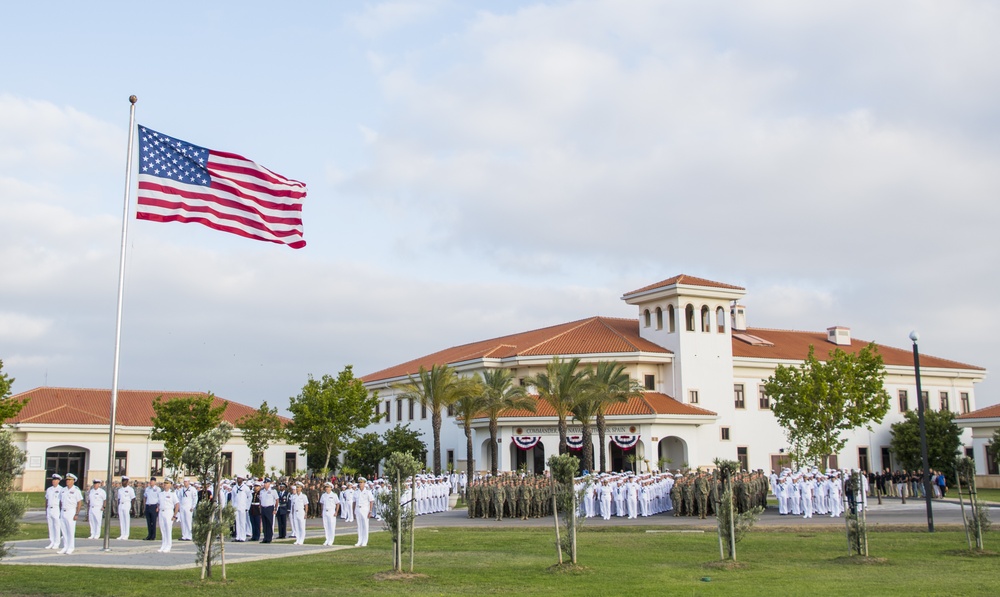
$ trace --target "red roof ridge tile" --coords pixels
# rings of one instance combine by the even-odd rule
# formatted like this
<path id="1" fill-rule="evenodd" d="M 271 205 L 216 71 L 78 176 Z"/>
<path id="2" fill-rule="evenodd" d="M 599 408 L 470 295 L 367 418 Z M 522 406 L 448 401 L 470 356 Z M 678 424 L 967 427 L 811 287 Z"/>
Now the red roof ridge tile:
<path id="1" fill-rule="evenodd" d="M 684 274 L 677 275 L 654 283 L 632 291 L 626 292 L 623 296 L 629 296 L 640 293 L 677 284 L 684 284 L 692 286 L 698 286 L 729 289 L 736 290 L 746 290 L 745 288 L 738 286 L 714 281 Z"/>
<path id="2" fill-rule="evenodd" d="M 584 326 L 598 319 L 597 315 L 592 317 L 562 324 L 570 326 L 561 332 L 547 337 L 543 340 L 525 348 L 522 352 L 528 352 L 535 348 L 552 341 Z"/>
<path id="3" fill-rule="evenodd" d="M 605 320 L 606 318 L 599 317 L 595 318 L 607 329 L 620 338 L 623 342 L 632 347 L 637 351 L 641 351 L 641 349 L 612 326 L 608 325 Z"/>

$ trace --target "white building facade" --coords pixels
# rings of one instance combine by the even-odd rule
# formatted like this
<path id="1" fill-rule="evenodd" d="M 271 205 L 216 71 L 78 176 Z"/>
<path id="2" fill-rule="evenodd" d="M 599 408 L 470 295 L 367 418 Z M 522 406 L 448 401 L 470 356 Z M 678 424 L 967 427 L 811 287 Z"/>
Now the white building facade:
<path id="1" fill-rule="evenodd" d="M 740 461 L 745 468 L 772 470 L 787 462 L 788 444 L 784 433 L 776 421 L 761 387 L 779 365 L 801 365 L 812 346 L 821 361 L 835 348 L 855 353 L 870 343 L 852 338 L 849 327 L 833 326 L 821 333 L 747 328 L 745 307 L 738 303 L 747 291 L 737 286 L 681 275 L 624 294 L 622 299 L 637 309 L 635 320 L 596 317 L 446 349 L 363 377 L 366 387 L 380 394 L 380 422 L 365 430 L 381 433 L 395 424 L 408 424 L 424 432 L 423 441 L 432 446 L 430 415 L 422 406 L 397 399 L 400 387 L 422 366 L 449 364 L 461 375 L 474 375 L 491 368 L 509 368 L 519 381 L 543 371 L 552 357 L 579 358 L 583 367 L 609 360 L 618 361 L 647 390 L 642 396 L 609 408 L 606 444 L 608 470 L 711 466 L 716 458 Z M 885 388 L 893 399 L 888 416 L 870 432 L 865 428 L 846 434 L 847 446 L 831 461 L 834 466 L 868 469 L 895 468 L 890 450 L 890 424 L 903 420 L 904 412 L 918 407 L 911 350 L 877 345 L 886 365 Z M 503 412 L 500 421 L 498 469 L 541 471 L 547 458 L 558 451 L 557 419 L 549 406 L 539 402 L 537 412 Z M 957 415 L 975 409 L 974 385 L 986 377 L 983 368 L 921 354 L 921 378 L 925 403 L 931 408 L 952 410 Z M 447 415 L 442 426 L 442 461 L 464 471 L 467 443 L 459 421 Z M 487 420 L 474 420 L 474 469 L 489 470 Z M 579 424 L 570 423 L 571 443 L 579 443 Z M 599 449 L 596 428 L 594 432 L 595 468 Z M 972 447 L 971 433 L 965 432 L 962 444 Z"/>
<path id="2" fill-rule="evenodd" d="M 80 487 L 88 487 L 93 479 L 107 480 L 109 438 L 110 390 L 41 387 L 11 397 L 20 400 L 27 398 L 28 403 L 17 416 L 7 421 L 15 446 L 26 452 L 27 459 L 19 484 L 24 491 L 44 491 L 53 473 L 78 475 Z M 151 440 L 152 402 L 160 396 L 164 400 L 177 397 L 204 396 L 204 393 L 137 391 L 126 390 L 118 392 L 113 467 L 114 477 L 128 476 L 131 480 L 146 481 L 151 476 L 162 478 L 167 471 L 164 464 L 163 442 Z M 261 455 L 266 471 L 291 475 L 306 466 L 306 454 L 282 441 L 272 445 Z M 223 449 L 223 476 L 245 473 L 253 455 L 236 427 L 232 436 Z M 255 412 L 255 408 L 229 401 L 222 419 L 234 425 L 242 417 Z M 222 405 L 224 401 L 216 396 L 216 406 Z"/>

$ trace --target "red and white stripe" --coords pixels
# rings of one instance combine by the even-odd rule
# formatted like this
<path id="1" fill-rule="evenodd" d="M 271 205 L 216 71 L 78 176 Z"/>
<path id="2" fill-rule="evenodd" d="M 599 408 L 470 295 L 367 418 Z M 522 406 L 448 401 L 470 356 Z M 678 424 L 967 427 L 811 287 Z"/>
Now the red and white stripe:
<path id="1" fill-rule="evenodd" d="M 286 178 L 236 154 L 210 150 L 207 169 L 211 179 L 210 186 L 195 185 L 140 173 L 138 177 L 138 198 L 137 219 L 161 222 L 194 222 L 219 230 L 254 239 L 288 245 L 295 249 L 305 247 L 301 214 L 303 200 L 306 195 L 306 184 Z"/>

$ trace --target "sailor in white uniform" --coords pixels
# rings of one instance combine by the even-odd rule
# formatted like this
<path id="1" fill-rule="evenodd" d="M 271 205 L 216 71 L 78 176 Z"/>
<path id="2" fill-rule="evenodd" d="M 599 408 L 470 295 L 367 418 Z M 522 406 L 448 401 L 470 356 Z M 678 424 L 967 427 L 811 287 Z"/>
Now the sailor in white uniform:
<path id="1" fill-rule="evenodd" d="M 169 479 L 165 479 L 162 484 L 163 489 L 161 493 L 158 508 L 158 524 L 162 537 L 160 549 L 157 550 L 162 553 L 169 553 L 172 547 L 172 530 L 173 522 L 178 519 L 179 503 L 177 495 L 172 489 L 172 481 Z"/>
<path id="2" fill-rule="evenodd" d="M 357 525 L 358 540 L 355 546 L 366 546 L 368 542 L 369 526 L 369 518 L 374 500 L 374 496 L 367 486 L 366 478 L 362 477 L 359 479 L 357 492 L 354 498 L 355 504 L 355 514 Z"/>
<path id="3" fill-rule="evenodd" d="M 59 547 L 61 540 L 61 515 L 60 511 L 61 497 L 64 489 L 60 484 L 62 477 L 58 474 L 53 474 L 51 480 L 51 485 L 47 488 L 45 493 L 46 511 L 46 518 L 48 525 L 48 529 L 50 542 L 46 549 L 55 549 Z"/>
<path id="4" fill-rule="evenodd" d="M 101 529 L 105 504 L 107 500 L 107 495 L 105 490 L 101 487 L 102 483 L 100 479 L 94 479 L 92 488 L 88 492 L 87 498 L 88 506 L 88 518 L 90 529 L 89 539 L 99 539 L 101 534 Z"/>
<path id="5" fill-rule="evenodd" d="M 328 546 L 333 545 L 335 539 L 337 518 L 337 512 L 340 506 L 339 496 L 333 490 L 333 483 L 327 481 L 324 486 L 325 491 L 320 497 L 319 501 L 322 508 L 322 515 L 325 537 L 324 546 Z"/>
<path id="6" fill-rule="evenodd" d="M 75 538 L 76 524 L 83 499 L 83 495 L 79 488 L 75 486 L 76 477 L 72 472 L 66 475 L 66 484 L 61 497 L 61 507 L 60 516 L 64 547 L 57 553 L 64 554 L 72 554 L 75 548 Z"/>
<path id="7" fill-rule="evenodd" d="M 129 483 L 129 477 L 122 477 L 121 486 L 117 491 L 118 515 L 120 527 L 120 533 L 119 540 L 128 540 L 130 533 L 130 527 L 132 503 L 136 497 L 134 489 Z"/>

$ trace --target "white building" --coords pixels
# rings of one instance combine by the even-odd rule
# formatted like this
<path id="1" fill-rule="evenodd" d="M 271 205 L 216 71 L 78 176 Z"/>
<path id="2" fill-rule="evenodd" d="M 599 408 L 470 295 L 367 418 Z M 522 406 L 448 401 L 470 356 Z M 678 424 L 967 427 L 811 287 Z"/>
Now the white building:
<path id="1" fill-rule="evenodd" d="M 14 444 L 28 454 L 20 484 L 24 491 L 44 491 L 53 472 L 66 476 L 70 471 L 79 477 L 81 487 L 88 487 L 91 479 L 107 479 L 108 443 L 111 391 L 107 389 L 85 389 L 41 387 L 16 395 L 11 399 L 30 400 L 17 416 L 6 421 L 13 434 Z M 114 477 L 125 475 L 134 480 L 145 481 L 151 476 L 164 476 L 163 442 L 150 440 L 154 400 L 206 395 L 198 392 L 166 392 L 121 390 L 118 394 L 116 414 Z M 282 442 L 270 446 L 262 456 L 266 470 L 276 469 L 281 474 L 293 474 L 299 468 L 305 468 L 306 456 L 295 447 Z M 223 449 L 224 475 L 245 472 L 252 456 L 238 428 Z M 235 425 L 238 419 L 255 412 L 254 408 L 229 400 L 222 419 Z M 216 396 L 214 407 L 227 402 Z"/>
<path id="2" fill-rule="evenodd" d="M 966 448 L 966 454 L 974 459 L 976 467 L 977 487 L 1000 488 L 1000 459 L 992 458 L 990 454 L 990 448 L 994 434 L 1000 427 L 1000 403 L 958 416 L 956 421 L 958 425 L 971 430 L 971 448 Z"/>
<path id="3" fill-rule="evenodd" d="M 643 396 L 609 409 L 608 466 L 614 470 L 629 468 L 628 455 L 637 454 L 643 468 L 711 465 L 715 458 L 740 460 L 746 468 L 774 469 L 787 458 L 788 445 L 783 431 L 776 422 L 761 386 L 779 364 L 800 365 L 812 345 L 822 361 L 833 348 L 855 353 L 870 343 L 852 338 L 848 327 L 834 326 L 815 332 L 747 328 L 746 308 L 738 303 L 746 291 L 737 286 L 681 275 L 626 293 L 621 299 L 636 307 L 637 319 L 595 317 L 445 349 L 362 377 L 368 389 L 379 392 L 381 422 L 365 430 L 380 433 L 401 422 L 422 430 L 429 447 L 432 439 L 429 413 L 419 405 L 396 399 L 399 389 L 422 365 L 449 364 L 461 375 L 472 375 L 490 368 L 510 368 L 520 381 L 543 370 L 553 356 L 580 358 L 583 366 L 603 360 L 617 360 L 647 389 Z M 877 345 L 886 365 L 885 387 L 893 399 L 890 413 L 871 433 L 863 429 L 847 434 L 847 445 L 830 463 L 834 466 L 873 469 L 893 466 L 890 450 L 890 424 L 902 420 L 904 412 L 917 407 L 911 350 Z M 554 412 L 541 402 L 536 412 L 505 412 L 500 420 L 499 469 L 541 470 L 547 457 L 557 452 L 558 438 Z M 922 388 L 927 406 L 966 414 L 975 408 L 974 385 L 987 374 L 983 368 L 921 354 Z M 451 415 L 442 424 L 442 461 L 464 470 L 466 460 L 464 432 Z M 474 420 L 474 468 L 489 469 L 487 419 Z M 963 443 L 971 447 L 971 433 L 965 432 Z M 570 436 L 581 433 L 571 422 Z M 599 450 L 594 430 L 595 461 Z"/>

